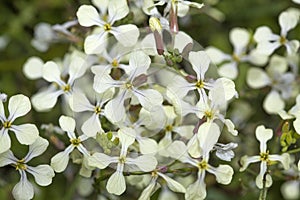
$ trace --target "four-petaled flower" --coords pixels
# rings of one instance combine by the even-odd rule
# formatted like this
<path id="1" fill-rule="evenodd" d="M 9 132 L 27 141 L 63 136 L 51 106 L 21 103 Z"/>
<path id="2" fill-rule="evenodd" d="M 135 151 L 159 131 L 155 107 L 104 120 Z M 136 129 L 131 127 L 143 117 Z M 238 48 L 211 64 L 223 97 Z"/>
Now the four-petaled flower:
<path id="1" fill-rule="evenodd" d="M 240 162 L 242 166 L 239 171 L 244 171 L 248 166 L 250 164 L 256 162 L 261 162 L 260 167 L 260 172 L 258 176 L 256 178 L 256 184 L 258 188 L 262 189 L 263 188 L 264 180 L 265 182 L 265 186 L 269 188 L 272 184 L 272 179 L 270 175 L 268 174 L 267 170 L 267 166 L 271 164 L 272 161 L 277 161 L 281 162 L 284 168 L 287 169 L 289 168 L 290 160 L 289 154 L 288 153 L 284 153 L 281 155 L 275 155 L 277 154 L 271 155 L 269 151 L 268 149 L 267 151 L 267 141 L 271 139 L 273 135 L 273 133 L 272 129 L 267 129 L 262 125 L 261 125 L 256 128 L 255 136 L 256 135 L 257 140 L 259 140 L 260 144 L 260 154 L 255 156 L 251 156 L 249 157 L 246 155 L 241 158 Z"/>

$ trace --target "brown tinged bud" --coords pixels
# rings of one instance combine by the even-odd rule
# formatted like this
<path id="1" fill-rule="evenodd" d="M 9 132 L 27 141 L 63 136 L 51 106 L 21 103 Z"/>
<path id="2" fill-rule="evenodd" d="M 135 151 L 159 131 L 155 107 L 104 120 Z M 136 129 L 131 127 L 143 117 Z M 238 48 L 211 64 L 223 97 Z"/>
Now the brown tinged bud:
<path id="1" fill-rule="evenodd" d="M 170 29 L 173 34 L 177 34 L 179 31 L 178 21 L 177 16 L 177 11 L 178 9 L 177 4 L 176 2 L 172 2 L 171 9 L 169 15 Z"/>
<path id="2" fill-rule="evenodd" d="M 151 30 L 154 34 L 154 35 L 156 46 L 157 51 L 159 55 L 163 55 L 164 51 L 164 46 L 161 34 L 162 28 L 161 24 L 158 18 L 154 17 L 151 17 L 149 20 L 149 25 Z"/>

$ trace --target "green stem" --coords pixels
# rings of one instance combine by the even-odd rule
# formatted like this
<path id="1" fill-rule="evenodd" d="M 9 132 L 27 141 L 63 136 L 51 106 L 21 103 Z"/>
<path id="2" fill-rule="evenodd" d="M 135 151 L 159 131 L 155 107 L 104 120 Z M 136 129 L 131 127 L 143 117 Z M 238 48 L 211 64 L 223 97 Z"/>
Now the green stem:
<path id="1" fill-rule="evenodd" d="M 290 153 L 291 154 L 300 152 L 300 148 L 296 148 L 298 149 L 294 149 L 284 152 L 286 153 Z"/>
<path id="2" fill-rule="evenodd" d="M 266 172 L 263 177 L 263 187 L 260 193 L 259 200 L 266 200 L 267 194 L 266 179 L 266 175 L 267 177 L 268 172 Z"/>

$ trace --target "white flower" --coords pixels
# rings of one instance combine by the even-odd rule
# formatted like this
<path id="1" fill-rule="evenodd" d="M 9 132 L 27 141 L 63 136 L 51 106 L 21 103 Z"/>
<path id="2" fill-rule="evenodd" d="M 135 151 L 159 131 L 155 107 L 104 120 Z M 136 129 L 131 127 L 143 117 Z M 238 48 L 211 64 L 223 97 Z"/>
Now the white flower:
<path id="1" fill-rule="evenodd" d="M 6 117 L 4 108 L 3 103 L 4 102 L 0 101 L 0 119 L 1 123 L 0 138 L 0 153 L 2 153 L 10 149 L 11 145 L 11 140 L 8 133 L 10 131 L 14 132 L 18 141 L 22 144 L 28 145 L 33 143 L 38 137 L 39 133 L 37 127 L 33 124 L 28 124 L 30 123 L 19 125 L 15 125 L 13 124 L 16 118 L 26 115 L 31 109 L 31 106 L 29 98 L 21 94 L 20 94 L 12 96 L 9 100 L 8 105 L 9 116 L 7 117 Z"/>
<path id="2" fill-rule="evenodd" d="M 41 186 L 47 186 L 52 183 L 52 179 L 55 175 L 53 170 L 50 166 L 45 164 L 39 165 L 35 167 L 29 166 L 27 163 L 32 159 L 42 154 L 47 148 L 49 144 L 47 140 L 40 137 L 39 136 L 34 143 L 29 146 L 29 150 L 26 156 L 22 159 L 18 159 L 14 156 L 12 151 L 7 151 L 4 153 L 0 154 L 0 167 L 8 165 L 12 165 L 19 172 L 21 177 L 20 182 L 15 185 L 12 192 L 15 199 L 19 200 L 23 200 L 32 199 L 34 195 L 34 190 L 32 184 L 28 181 L 26 173 L 27 172 L 33 175 L 36 183 Z"/>
<path id="3" fill-rule="evenodd" d="M 248 71 L 247 77 L 246 79 L 247 83 L 251 88 L 258 89 L 262 88 L 266 86 L 271 86 L 272 90 L 266 96 L 263 103 L 263 107 L 267 113 L 271 114 L 275 114 L 279 111 L 284 109 L 285 105 L 284 100 L 290 98 L 292 94 L 293 88 L 293 84 L 295 77 L 293 73 L 287 72 L 288 68 L 288 64 L 285 58 L 275 55 L 271 57 L 270 62 L 265 71 L 259 68 L 250 68 Z"/>
<path id="4" fill-rule="evenodd" d="M 166 183 L 169 189 L 175 192 L 184 193 L 186 192 L 186 190 L 181 184 L 164 174 L 160 172 L 156 171 L 153 171 L 151 175 L 151 179 L 149 184 L 142 192 L 139 198 L 139 200 L 150 200 L 151 195 L 152 195 L 158 185 L 157 180 L 160 176 Z"/>
<path id="5" fill-rule="evenodd" d="M 203 103 L 207 101 L 207 95 L 205 90 L 209 90 L 211 89 L 213 85 L 209 82 L 205 80 L 205 73 L 206 73 L 208 69 L 210 64 L 210 60 L 207 54 L 203 51 L 199 51 L 197 52 L 190 52 L 189 55 L 189 60 L 195 73 L 197 75 L 195 83 L 190 83 L 186 80 L 180 76 L 175 76 L 174 80 L 168 85 L 168 89 L 178 96 L 178 98 L 182 98 L 187 95 L 188 91 L 196 89 L 200 95 L 200 99 Z"/>
<path id="6" fill-rule="evenodd" d="M 111 157 L 105 154 L 101 153 L 95 153 L 88 158 L 88 164 L 92 167 L 96 167 L 102 169 L 106 168 L 112 163 L 117 163 L 117 167 L 115 172 L 111 175 L 107 182 L 106 188 L 108 192 L 113 194 L 120 195 L 126 191 L 126 185 L 125 178 L 123 174 L 124 169 L 125 165 L 134 165 L 140 170 L 145 172 L 149 172 L 155 169 L 157 165 L 157 161 L 155 157 L 150 155 L 143 155 L 133 158 L 127 157 L 127 151 L 129 146 L 132 145 L 135 140 L 135 133 L 133 129 L 127 128 L 123 128 L 118 131 L 118 136 L 122 146 L 121 147 L 120 156 L 115 157 Z"/>
<path id="7" fill-rule="evenodd" d="M 269 27 L 265 26 L 264 26 L 257 28 L 254 34 L 254 38 L 258 44 L 257 45 L 257 50 L 262 53 L 269 55 L 270 55 L 278 48 L 283 45 L 285 46 L 288 54 L 291 54 L 296 53 L 299 47 L 299 41 L 297 40 L 288 40 L 287 38 L 287 34 L 291 29 L 295 28 L 297 24 L 299 19 L 299 15 L 297 13 L 293 12 L 289 12 L 285 11 L 280 14 L 279 19 L 279 24 L 281 28 L 281 30 L 280 35 L 274 34 Z"/>
<path id="8" fill-rule="evenodd" d="M 256 184 L 258 188 L 262 189 L 263 187 L 263 183 L 264 175 L 266 178 L 266 187 L 270 187 L 272 184 L 272 179 L 270 175 L 265 173 L 267 173 L 267 165 L 269 165 L 271 161 L 277 161 L 281 162 L 285 170 L 289 168 L 289 161 L 290 159 L 289 154 L 285 153 L 281 155 L 277 155 L 277 154 L 270 155 L 269 150 L 267 150 L 267 141 L 271 139 L 273 135 L 273 133 L 272 129 L 267 129 L 262 125 L 261 125 L 256 128 L 256 130 L 255 134 L 257 139 L 260 143 L 260 154 L 255 156 L 249 156 L 251 157 L 246 156 L 246 155 L 241 158 L 240 162 L 242 166 L 239 171 L 244 171 L 248 166 L 250 164 L 256 162 L 261 162 L 260 165 L 260 172 L 258 176 L 256 178 Z"/>
<path id="9" fill-rule="evenodd" d="M 91 137 L 95 137 L 98 132 L 103 133 L 104 132 L 101 125 L 100 117 L 105 115 L 104 114 L 104 105 L 107 101 L 111 99 L 113 95 L 113 91 L 109 90 L 104 93 L 97 95 L 95 104 L 91 104 L 90 102 L 84 93 L 78 92 L 74 93 L 74 94 L 70 100 L 71 102 L 72 100 L 72 110 L 76 112 L 90 112 L 92 113 L 88 119 L 84 122 L 81 128 L 81 129 L 86 136 Z"/>
<path id="10" fill-rule="evenodd" d="M 300 96 L 299 94 L 296 98 L 296 104 L 287 112 L 283 110 L 284 109 L 278 111 L 278 113 L 282 119 L 286 120 L 289 119 L 296 119 L 293 121 L 293 125 L 294 127 L 296 132 L 300 135 Z"/>
<path id="11" fill-rule="evenodd" d="M 125 17 L 129 13 L 129 9 L 126 0 L 111 0 L 107 1 L 108 5 L 100 10 L 102 15 L 108 10 L 108 16 L 101 18 L 99 13 L 93 6 L 87 5 L 81 5 L 77 12 L 77 17 L 80 25 L 87 27 L 94 26 L 94 25 L 99 27 L 98 33 L 90 35 L 85 39 L 84 48 L 86 53 L 89 54 L 101 53 L 105 49 L 107 40 L 108 33 L 112 33 L 120 43 L 125 46 L 131 46 L 135 45 L 139 36 L 139 32 L 138 28 L 134 25 L 130 24 L 122 25 L 115 27 L 113 25 L 116 21 L 121 19 Z"/>
<path id="12" fill-rule="evenodd" d="M 182 125 L 181 123 L 177 122 L 176 121 L 176 114 L 174 110 L 174 107 L 170 106 L 164 106 L 164 113 L 163 113 L 165 118 L 164 121 L 164 125 L 163 129 L 164 133 L 164 137 L 159 141 L 158 146 L 158 151 L 160 155 L 168 157 L 168 153 L 167 149 L 169 145 L 173 142 L 172 136 L 173 134 L 171 133 L 176 133 L 180 135 L 180 136 L 184 138 L 189 139 L 193 136 L 193 132 L 194 126 L 192 125 Z"/>
<path id="13" fill-rule="evenodd" d="M 208 163 L 209 159 L 209 153 L 213 148 L 219 137 L 219 133 L 214 132 L 215 128 L 212 128 L 211 131 L 207 131 L 199 133 L 199 140 L 202 158 L 201 160 L 191 158 L 187 151 L 188 149 L 185 144 L 181 141 L 176 141 L 172 143 L 168 149 L 171 157 L 176 159 L 184 163 L 188 163 L 199 169 L 198 170 L 198 177 L 196 181 L 192 184 L 188 186 L 187 191 L 185 195 L 185 199 L 189 200 L 198 199 L 205 199 L 206 195 L 206 185 L 204 180 L 205 178 L 206 171 L 215 175 L 217 183 L 226 184 L 226 185 L 231 182 L 232 176 L 234 172 L 232 168 L 228 165 L 220 165 L 217 167 L 212 166 Z M 205 127 L 209 129 L 211 127 Z"/>
<path id="14" fill-rule="evenodd" d="M 153 14 L 157 13 L 152 10 L 157 8 L 155 7 L 157 6 L 161 6 L 165 4 L 167 4 L 165 9 L 164 11 L 165 13 L 163 14 L 167 15 L 169 13 L 172 6 L 175 7 L 176 5 L 177 9 L 177 13 L 179 17 L 183 17 L 188 13 L 189 9 L 189 7 L 194 7 L 199 9 L 203 7 L 204 5 L 204 4 L 183 0 L 176 0 L 178 1 L 170 0 L 155 0 L 156 2 L 154 5 L 153 1 L 148 1 L 147 7 L 145 6 L 144 10 L 146 14 Z"/>
<path id="15" fill-rule="evenodd" d="M 71 61 L 68 67 L 68 77 L 67 81 L 62 77 L 62 73 L 57 63 L 50 61 L 46 62 L 42 68 L 42 77 L 47 81 L 54 84 L 44 90 L 43 90 L 32 96 L 32 103 L 35 109 L 39 111 L 44 111 L 48 110 L 52 108 L 56 105 L 57 100 L 59 96 L 63 95 L 68 98 L 71 96 L 74 90 L 74 84 L 75 80 L 83 76 L 87 68 L 85 60 L 79 56 L 72 56 Z"/>
<path id="16" fill-rule="evenodd" d="M 76 123 L 74 119 L 70 117 L 65 116 L 61 116 L 59 119 L 59 124 L 62 129 L 66 132 L 70 140 L 70 145 L 63 151 L 58 153 L 54 156 L 52 157 L 51 162 L 51 166 L 54 170 L 56 172 L 61 172 L 65 170 L 68 164 L 69 160 L 69 154 L 76 148 L 82 153 L 84 157 L 88 157 L 90 155 L 86 148 L 83 146 L 82 142 L 88 139 L 87 135 L 82 135 L 78 137 L 76 137 L 75 133 L 75 129 Z"/>
<path id="17" fill-rule="evenodd" d="M 242 28 L 235 28 L 230 31 L 229 36 L 231 42 L 233 46 L 233 51 L 232 55 L 224 53 L 218 49 L 214 47 L 209 47 L 205 50 L 215 64 L 221 64 L 218 70 L 220 76 L 225 77 L 232 79 L 236 79 L 238 75 L 238 67 L 239 63 L 244 62 L 250 62 L 257 65 L 264 65 L 267 61 L 267 56 L 260 54 L 253 50 L 249 53 L 247 53 L 249 41 L 250 41 L 250 34 L 246 29 Z"/>
<path id="18" fill-rule="evenodd" d="M 125 112 L 124 101 L 129 98 L 133 95 L 137 98 L 139 102 L 145 109 L 150 110 L 154 106 L 161 105 L 163 99 L 160 93 L 153 89 L 138 89 L 142 86 L 139 80 L 139 78 L 144 76 L 150 66 L 151 61 L 149 57 L 144 52 L 140 51 L 135 51 L 130 55 L 129 65 L 132 69 L 128 75 L 128 77 L 122 77 L 121 80 L 115 80 L 109 75 L 107 71 L 102 72 L 102 73 L 92 68 L 92 71 L 96 74 L 94 80 L 94 88 L 97 92 L 101 93 L 111 88 L 119 88 L 119 92 L 115 98 L 108 102 L 105 108 L 105 115 L 110 121 L 114 122 L 118 122 L 122 120 L 125 116 Z"/>

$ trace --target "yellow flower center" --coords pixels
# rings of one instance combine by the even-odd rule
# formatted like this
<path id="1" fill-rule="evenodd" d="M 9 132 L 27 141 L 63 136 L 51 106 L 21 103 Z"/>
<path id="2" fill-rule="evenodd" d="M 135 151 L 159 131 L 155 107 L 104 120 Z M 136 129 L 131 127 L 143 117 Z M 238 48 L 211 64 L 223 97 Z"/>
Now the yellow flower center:
<path id="1" fill-rule="evenodd" d="M 112 63 L 110 64 L 115 68 L 116 68 L 120 65 L 119 64 L 117 60 L 118 59 L 113 59 Z"/>
<path id="2" fill-rule="evenodd" d="M 94 110 L 96 114 L 100 114 L 101 110 L 101 107 L 97 106 L 97 108 L 96 106 Z"/>
<path id="3" fill-rule="evenodd" d="M 132 86 L 134 86 L 130 83 L 126 83 L 125 86 L 126 89 L 132 89 Z"/>
<path id="4" fill-rule="evenodd" d="M 15 169 L 18 170 L 26 170 L 27 168 L 26 164 L 24 163 L 25 161 L 26 160 L 22 159 L 18 161 L 17 162 L 15 166 Z"/>
<path id="5" fill-rule="evenodd" d="M 241 61 L 240 60 L 239 56 L 235 54 L 233 54 L 232 57 L 233 60 L 237 62 Z"/>
<path id="6" fill-rule="evenodd" d="M 171 132 L 173 130 L 173 126 L 171 125 L 167 125 L 165 128 L 165 130 Z"/>
<path id="7" fill-rule="evenodd" d="M 62 90 L 65 92 L 69 92 L 71 90 L 71 86 L 68 84 L 64 86 L 62 86 Z"/>
<path id="8" fill-rule="evenodd" d="M 82 141 L 78 138 L 74 139 L 72 139 L 70 140 L 71 144 L 75 146 L 76 148 L 81 142 Z"/>
<path id="9" fill-rule="evenodd" d="M 260 153 L 260 160 L 262 161 L 269 162 L 270 161 L 269 158 L 269 151 L 265 152 L 267 153 Z"/>
<path id="10" fill-rule="evenodd" d="M 126 157 L 123 156 L 119 158 L 119 163 L 124 164 L 126 161 Z"/>
<path id="11" fill-rule="evenodd" d="M 202 161 L 198 163 L 198 168 L 202 170 L 207 170 L 208 169 L 208 165 L 206 161 L 204 160 L 202 160 Z"/>
<path id="12" fill-rule="evenodd" d="M 203 88 L 204 88 L 204 83 L 201 79 L 200 81 L 196 82 L 195 86 L 200 89 Z"/>
<path id="13" fill-rule="evenodd" d="M 205 115 L 207 119 L 212 119 L 213 117 L 213 112 L 211 111 L 205 111 L 204 115 Z"/>
<path id="14" fill-rule="evenodd" d="M 10 128 L 12 124 L 11 122 L 7 121 L 3 123 L 3 127 L 6 128 Z"/>
<path id="15" fill-rule="evenodd" d="M 111 25 L 108 23 L 106 23 L 103 27 L 105 31 L 110 31 L 111 29 Z"/>
<path id="16" fill-rule="evenodd" d="M 279 42 L 281 43 L 279 44 L 283 44 L 282 45 L 286 43 L 287 41 L 285 37 L 281 36 Z"/>

